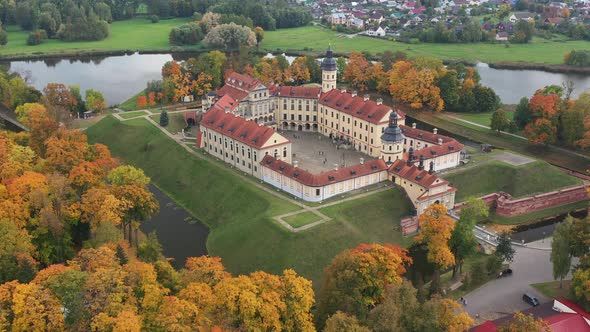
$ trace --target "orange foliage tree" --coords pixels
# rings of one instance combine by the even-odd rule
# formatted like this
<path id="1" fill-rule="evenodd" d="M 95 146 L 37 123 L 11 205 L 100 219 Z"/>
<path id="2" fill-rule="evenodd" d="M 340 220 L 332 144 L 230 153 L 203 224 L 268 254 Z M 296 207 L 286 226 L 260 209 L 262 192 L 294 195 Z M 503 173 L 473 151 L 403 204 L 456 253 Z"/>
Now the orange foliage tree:
<path id="1" fill-rule="evenodd" d="M 364 91 L 368 89 L 368 84 L 371 77 L 369 69 L 370 65 L 369 63 L 362 53 L 358 52 L 352 52 L 350 56 L 348 64 L 344 71 L 343 75 L 343 79 L 351 84 L 355 88 L 359 89 L 360 91 Z"/>
<path id="2" fill-rule="evenodd" d="M 290 66 L 287 71 L 287 75 L 288 79 L 295 81 L 297 84 L 301 84 L 310 81 L 310 73 L 309 69 L 306 64 L 306 57 L 297 57 Z"/>
<path id="3" fill-rule="evenodd" d="M 146 96 L 142 95 L 138 95 L 136 103 L 138 108 L 145 108 L 147 105 L 147 101 Z"/>
<path id="4" fill-rule="evenodd" d="M 524 134 L 528 139 L 529 143 L 534 144 L 550 144 L 556 142 L 557 127 L 553 124 L 551 120 L 544 118 L 538 118 L 531 123 L 527 124 L 524 130 Z"/>
<path id="5" fill-rule="evenodd" d="M 435 83 L 438 76 L 438 71 L 429 68 L 417 69 L 413 63 L 406 61 L 400 61 L 395 63 L 392 69 L 389 73 L 389 91 L 392 96 L 408 104 L 413 108 L 417 109 L 424 108 L 428 108 L 437 111 L 443 111 L 444 103 L 440 95 L 440 90 Z"/>

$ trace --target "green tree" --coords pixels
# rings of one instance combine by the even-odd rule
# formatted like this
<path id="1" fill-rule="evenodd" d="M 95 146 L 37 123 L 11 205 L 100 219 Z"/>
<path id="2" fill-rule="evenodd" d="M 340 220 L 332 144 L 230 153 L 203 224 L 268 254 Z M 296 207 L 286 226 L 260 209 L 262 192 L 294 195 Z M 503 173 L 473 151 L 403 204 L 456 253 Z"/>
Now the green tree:
<path id="1" fill-rule="evenodd" d="M 461 271 L 465 259 L 469 256 L 476 252 L 477 246 L 477 241 L 473 233 L 473 230 L 478 220 L 483 217 L 487 217 L 489 213 L 489 209 L 485 203 L 479 199 L 472 198 L 468 200 L 467 204 L 462 207 L 460 213 L 460 219 L 456 222 L 449 241 L 449 245 L 453 254 L 455 257 L 455 264 L 453 267 L 453 279 L 455 276 L 457 271 Z"/>
<path id="2" fill-rule="evenodd" d="M 98 112 L 100 112 L 107 108 L 106 103 L 104 97 L 102 93 L 98 91 L 90 89 L 89 89 L 85 91 L 86 99 L 86 105 L 90 110 Z"/>
<path id="3" fill-rule="evenodd" d="M 8 43 L 8 34 L 4 29 L 0 29 L 0 45 L 4 46 L 5 45 Z"/>
<path id="4" fill-rule="evenodd" d="M 155 231 L 148 234 L 146 239 L 140 242 L 137 252 L 138 257 L 141 261 L 152 263 L 157 261 L 163 258 L 163 250 L 161 245 L 158 240 L 156 232 Z"/>
<path id="5" fill-rule="evenodd" d="M 342 81 L 344 75 L 345 69 L 346 71 L 347 65 L 346 58 L 342 57 L 339 57 L 336 62 L 337 62 L 337 72 L 338 76 L 337 76 L 339 81 Z"/>
<path id="6" fill-rule="evenodd" d="M 356 317 L 348 315 L 342 312 L 338 311 L 329 318 L 326 322 L 325 329 L 324 327 L 323 332 L 371 332 L 371 330 L 361 325 Z"/>
<path id="7" fill-rule="evenodd" d="M 163 110 L 160 115 L 160 120 L 159 118 L 160 125 L 164 127 L 168 125 L 169 121 L 168 114 L 165 110 Z"/>
<path id="8" fill-rule="evenodd" d="M 453 70 L 449 70 L 443 75 L 437 79 L 436 84 L 440 89 L 440 95 L 444 102 L 444 106 L 446 111 L 457 111 L 461 105 L 459 104 L 460 98 L 461 93 L 462 95 L 461 87 L 461 83 L 458 77 L 457 72 Z"/>
<path id="9" fill-rule="evenodd" d="M 508 234 L 504 232 L 499 235 L 497 241 L 498 244 L 496 249 L 495 254 L 504 261 L 508 262 L 512 262 L 514 258 L 515 250 L 512 248 L 512 244 Z"/>
<path id="10" fill-rule="evenodd" d="M 494 91 L 493 89 L 481 85 L 477 85 L 473 90 L 473 94 L 476 101 L 477 112 L 482 112 L 486 113 L 488 112 L 492 112 L 498 109 L 500 105 L 500 99 Z"/>
<path id="11" fill-rule="evenodd" d="M 502 131 L 506 131 L 510 128 L 510 124 L 511 122 L 507 115 L 505 110 L 501 109 L 497 109 L 492 115 L 491 122 L 490 126 L 492 130 L 499 132 Z"/>
<path id="12" fill-rule="evenodd" d="M 530 123 L 532 119 L 531 114 L 529 107 L 529 99 L 525 97 L 522 97 L 519 102 L 519 103 L 516 108 L 516 110 L 514 116 L 514 120 L 518 127 L 522 129 L 523 128 L 528 124 Z"/>
<path id="13" fill-rule="evenodd" d="M 570 215 L 565 221 L 557 225 L 553 233 L 552 248 L 550 259 L 553 265 L 553 276 L 555 280 L 560 279 L 560 288 L 563 288 L 563 278 L 566 277 L 570 270 L 571 264 L 571 247 L 570 238 L 571 238 L 573 218 Z"/>

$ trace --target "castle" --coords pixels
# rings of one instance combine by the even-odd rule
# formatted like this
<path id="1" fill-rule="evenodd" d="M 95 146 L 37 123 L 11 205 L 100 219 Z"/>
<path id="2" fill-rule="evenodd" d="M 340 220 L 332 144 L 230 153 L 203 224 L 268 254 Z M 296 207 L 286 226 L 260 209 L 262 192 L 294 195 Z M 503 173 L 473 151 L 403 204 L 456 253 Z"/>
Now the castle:
<path id="1" fill-rule="evenodd" d="M 404 189 L 418 214 L 432 203 L 443 203 L 450 209 L 454 204 L 455 189 L 447 182 L 437 176 L 435 171 L 458 166 L 464 146 L 453 138 L 438 134 L 437 129 L 429 132 L 405 124 L 406 116 L 401 110 L 395 110 L 384 104 L 381 99 L 371 100 L 368 95 L 360 96 L 355 91 L 337 90 L 337 65 L 330 47 L 321 63 L 322 75 L 321 87 L 288 86 L 266 85 L 252 77 L 234 72 L 229 74 L 222 88 L 204 97 L 203 104 L 204 115 L 200 123 L 197 145 L 212 155 L 241 170 L 303 200 L 317 202 L 354 190 L 385 181 L 391 181 Z M 276 130 L 317 132 L 332 139 L 347 142 L 352 148 L 376 159 L 343 168 L 315 174 L 299 168 L 292 155 L 291 141 Z"/>

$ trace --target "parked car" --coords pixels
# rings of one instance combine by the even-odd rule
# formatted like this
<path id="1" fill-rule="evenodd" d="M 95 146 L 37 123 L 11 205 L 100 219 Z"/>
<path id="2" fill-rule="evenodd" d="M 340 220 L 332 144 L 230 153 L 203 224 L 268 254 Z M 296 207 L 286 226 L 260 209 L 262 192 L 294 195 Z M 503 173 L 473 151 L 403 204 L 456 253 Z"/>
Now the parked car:
<path id="1" fill-rule="evenodd" d="M 532 295 L 527 293 L 525 293 L 522 298 L 524 302 L 525 302 L 533 306 L 537 306 L 541 304 L 540 303 L 538 299 Z"/>
<path id="2" fill-rule="evenodd" d="M 500 273 L 499 271 L 498 278 L 502 277 L 511 276 L 512 274 L 512 269 L 508 268 L 505 269 L 503 269 Z"/>

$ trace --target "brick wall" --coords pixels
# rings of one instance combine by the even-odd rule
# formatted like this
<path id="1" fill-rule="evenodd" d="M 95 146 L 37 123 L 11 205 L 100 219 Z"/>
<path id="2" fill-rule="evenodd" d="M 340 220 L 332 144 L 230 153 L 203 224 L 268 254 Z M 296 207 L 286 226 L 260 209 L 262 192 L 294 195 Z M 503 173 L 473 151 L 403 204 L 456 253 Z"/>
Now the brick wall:
<path id="1" fill-rule="evenodd" d="M 418 230 L 419 222 L 418 224 L 418 219 L 417 215 L 412 217 L 408 217 L 404 219 L 402 219 L 400 223 L 401 227 L 401 231 L 403 235 L 407 235 L 409 234 L 416 233 Z"/>
<path id="2" fill-rule="evenodd" d="M 481 197 L 481 198 L 489 207 L 495 209 L 497 215 L 509 217 L 537 211 L 561 205 L 564 205 L 589 199 L 587 191 L 588 185 L 582 185 L 580 186 L 572 187 L 547 193 L 517 199 L 513 199 L 511 195 L 501 192 L 491 194 Z M 465 202 L 455 204 L 455 212 L 458 213 Z"/>

